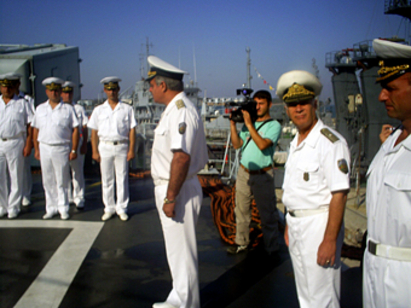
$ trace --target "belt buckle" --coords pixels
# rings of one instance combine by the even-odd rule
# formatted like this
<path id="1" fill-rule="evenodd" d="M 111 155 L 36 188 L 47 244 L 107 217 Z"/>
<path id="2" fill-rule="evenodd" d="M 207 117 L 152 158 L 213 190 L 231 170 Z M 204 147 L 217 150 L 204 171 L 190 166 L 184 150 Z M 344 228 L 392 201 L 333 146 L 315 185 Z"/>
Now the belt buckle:
<path id="1" fill-rule="evenodd" d="M 118 143 L 118 141 L 114 141 L 113 144 L 113 145 L 117 145 Z"/>
<path id="2" fill-rule="evenodd" d="M 373 242 L 370 239 L 368 242 L 368 250 L 371 254 L 376 255 L 377 245 L 377 244 Z"/>
<path id="3" fill-rule="evenodd" d="M 2 141 L 7 141 L 9 139 L 5 138 L 2 138 Z"/>

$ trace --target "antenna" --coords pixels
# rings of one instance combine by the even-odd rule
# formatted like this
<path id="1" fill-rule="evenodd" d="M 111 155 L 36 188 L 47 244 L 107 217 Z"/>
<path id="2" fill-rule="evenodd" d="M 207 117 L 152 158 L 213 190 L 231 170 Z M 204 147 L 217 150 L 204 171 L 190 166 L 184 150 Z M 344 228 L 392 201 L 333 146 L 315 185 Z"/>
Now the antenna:
<path id="1" fill-rule="evenodd" d="M 193 42 L 193 57 L 194 73 L 194 83 L 195 87 L 197 87 L 197 83 L 196 68 L 196 64 L 195 51 L 195 47 Z"/>
<path id="2" fill-rule="evenodd" d="M 248 46 L 246 49 L 247 55 L 247 80 L 246 87 L 250 89 L 251 87 L 251 81 L 252 77 L 250 71 L 251 62 L 250 55 L 251 50 Z"/>
<path id="3" fill-rule="evenodd" d="M 149 64 L 147 60 L 147 59 L 150 54 L 149 48 L 152 47 L 153 47 L 155 46 L 151 43 L 149 43 L 149 39 L 150 38 L 146 37 L 146 69 L 148 73 L 149 69 Z"/>

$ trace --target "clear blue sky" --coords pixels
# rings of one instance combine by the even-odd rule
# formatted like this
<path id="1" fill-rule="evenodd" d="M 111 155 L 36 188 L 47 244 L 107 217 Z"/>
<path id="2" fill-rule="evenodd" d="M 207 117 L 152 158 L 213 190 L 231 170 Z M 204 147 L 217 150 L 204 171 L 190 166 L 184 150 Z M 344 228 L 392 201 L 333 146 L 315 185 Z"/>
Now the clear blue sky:
<path id="1" fill-rule="evenodd" d="M 384 0 L 316 0 L 306 1 L 298 0 L 278 1 L 274 0 L 254 1 L 206 0 L 145 1 L 73 0 L 69 1 L 57 0 L 0 0 L 0 43 L 10 44 L 62 43 L 80 48 L 81 66 L 82 98 L 96 98 L 101 89 L 99 82 L 103 77 L 115 75 L 123 79 L 122 90 L 133 85 L 140 77 L 140 58 L 145 56 L 145 45 L 147 36 L 152 44 L 151 53 L 189 72 L 184 81 L 195 78 L 193 60 L 195 49 L 197 84 L 208 97 L 235 97 L 235 90 L 246 82 L 246 47 L 251 49 L 252 86 L 255 90 L 268 88 L 254 71 L 254 66 L 266 81 L 275 87 L 280 74 L 293 69 L 304 69 L 312 72 L 312 58 L 316 59 L 324 89 L 320 99 L 332 98 L 331 75 L 325 67 L 325 56 L 326 52 L 352 47 L 354 43 L 379 37 L 405 36 L 404 27 L 400 27 L 402 17 L 383 15 Z"/>

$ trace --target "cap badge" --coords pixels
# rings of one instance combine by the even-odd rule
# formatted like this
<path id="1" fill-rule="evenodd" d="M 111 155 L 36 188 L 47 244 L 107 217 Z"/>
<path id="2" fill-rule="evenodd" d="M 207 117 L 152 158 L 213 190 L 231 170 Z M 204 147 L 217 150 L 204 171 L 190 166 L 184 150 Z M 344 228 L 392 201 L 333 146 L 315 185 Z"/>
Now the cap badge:
<path id="1" fill-rule="evenodd" d="M 288 89 L 288 91 L 283 97 L 283 101 L 287 103 L 304 100 L 310 99 L 315 97 L 315 93 L 307 89 L 302 85 L 295 83 Z"/>
<path id="2" fill-rule="evenodd" d="M 403 73 L 405 73 L 403 71 L 407 70 L 411 67 L 407 64 L 389 67 L 390 66 L 384 66 L 384 62 L 382 59 L 379 63 L 380 68 L 381 67 L 378 71 L 379 78 L 377 78 L 377 81 L 380 81 L 388 78 L 396 74 Z"/>
<path id="3" fill-rule="evenodd" d="M 52 91 L 53 90 L 60 90 L 61 88 L 61 84 L 56 83 L 52 82 L 53 83 L 48 84 L 45 86 L 47 89 Z"/>
<path id="4" fill-rule="evenodd" d="M 118 88 L 118 82 L 110 82 L 105 84 L 104 83 L 104 88 L 107 90 L 113 90 Z"/>
<path id="5" fill-rule="evenodd" d="M 4 80 L 0 80 L 2 81 L 0 82 L 2 86 L 6 87 L 10 87 L 14 85 L 15 84 L 16 84 L 15 80 L 3 79 Z"/>
<path id="6" fill-rule="evenodd" d="M 68 86 L 62 88 L 62 92 L 72 92 L 73 90 L 73 88 Z"/>
<path id="7" fill-rule="evenodd" d="M 150 71 L 149 70 L 148 75 L 149 78 L 155 76 L 157 72 L 155 71 Z"/>

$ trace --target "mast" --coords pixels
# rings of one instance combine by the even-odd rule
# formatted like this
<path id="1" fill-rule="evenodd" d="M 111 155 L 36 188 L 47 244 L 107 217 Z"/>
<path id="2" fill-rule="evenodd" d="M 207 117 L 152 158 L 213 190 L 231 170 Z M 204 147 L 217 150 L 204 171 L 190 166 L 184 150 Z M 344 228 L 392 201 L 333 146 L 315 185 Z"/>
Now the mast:
<path id="1" fill-rule="evenodd" d="M 153 47 L 153 44 L 151 43 L 149 43 L 149 39 L 150 38 L 146 37 L 146 69 L 147 73 L 149 70 L 149 66 L 148 59 L 147 61 L 149 54 L 150 56 L 150 50 L 149 52 L 150 47 Z"/>
<path id="2" fill-rule="evenodd" d="M 197 82 L 196 67 L 195 49 L 194 43 L 193 45 L 193 60 L 194 64 L 193 62 L 194 70 L 194 86 L 197 87 Z"/>
<path id="3" fill-rule="evenodd" d="M 251 80 L 252 78 L 250 70 L 251 64 L 250 54 L 251 50 L 248 46 L 246 49 L 247 55 L 247 80 L 246 87 L 250 89 L 251 89 Z"/>

